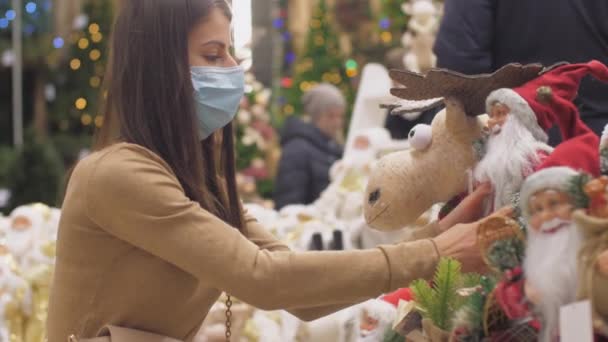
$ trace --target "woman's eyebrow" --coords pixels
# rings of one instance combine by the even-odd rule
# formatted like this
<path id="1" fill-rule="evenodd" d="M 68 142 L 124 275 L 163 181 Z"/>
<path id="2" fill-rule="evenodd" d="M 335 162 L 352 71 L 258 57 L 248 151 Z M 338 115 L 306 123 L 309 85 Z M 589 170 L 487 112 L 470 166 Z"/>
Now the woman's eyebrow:
<path id="1" fill-rule="evenodd" d="M 220 45 L 218 46 L 222 49 L 224 49 L 226 48 L 226 44 L 224 42 L 217 40 L 211 40 L 203 43 L 201 46 L 216 45 Z"/>

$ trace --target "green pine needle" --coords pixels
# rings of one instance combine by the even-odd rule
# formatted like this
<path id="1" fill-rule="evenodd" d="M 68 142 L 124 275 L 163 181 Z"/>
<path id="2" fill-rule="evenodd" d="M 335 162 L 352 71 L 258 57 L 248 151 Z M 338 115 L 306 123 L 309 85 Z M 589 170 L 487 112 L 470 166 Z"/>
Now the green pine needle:
<path id="1" fill-rule="evenodd" d="M 584 187 L 592 178 L 591 176 L 585 173 L 580 173 L 579 175 L 572 177 L 569 181 L 568 188 L 568 192 L 572 198 L 574 206 L 577 208 L 587 208 L 589 204 L 589 200 L 588 196 L 584 193 Z"/>
<path id="2" fill-rule="evenodd" d="M 458 290 L 464 288 L 473 288 L 479 286 L 481 280 L 481 276 L 474 274 L 469 274 L 463 275 L 461 272 L 461 265 L 457 260 L 446 258 L 442 258 L 439 263 L 433 281 L 433 287 L 426 280 L 416 280 L 411 285 L 418 310 L 424 318 L 428 318 L 439 328 L 446 331 L 450 331 L 452 327 L 455 314 L 467 301 L 466 298 L 459 295 Z"/>
<path id="3" fill-rule="evenodd" d="M 431 313 L 434 307 L 434 295 L 431 287 L 427 281 L 420 279 L 415 281 L 411 284 L 411 288 L 419 310 L 423 317 L 431 319 L 432 314 Z"/>
<path id="4" fill-rule="evenodd" d="M 500 240 L 491 245 L 488 252 L 488 258 L 491 265 L 497 268 L 501 271 L 505 271 L 521 265 L 523 261 L 525 247 L 523 241 L 517 238 L 512 238 L 510 239 Z"/>
<path id="5" fill-rule="evenodd" d="M 392 328 L 388 328 L 384 336 L 383 341 L 384 342 L 405 342 L 405 337 L 401 336 L 399 333 L 395 332 Z"/>
<path id="6" fill-rule="evenodd" d="M 436 314 L 435 323 L 440 329 L 449 330 L 449 326 L 448 322 L 451 317 L 450 313 L 454 310 L 451 304 L 455 302 L 457 298 L 456 292 L 460 283 L 461 271 L 461 265 L 458 261 L 451 259 L 444 259 L 440 261 L 435 277 L 435 284 L 434 291 L 436 298 Z"/>

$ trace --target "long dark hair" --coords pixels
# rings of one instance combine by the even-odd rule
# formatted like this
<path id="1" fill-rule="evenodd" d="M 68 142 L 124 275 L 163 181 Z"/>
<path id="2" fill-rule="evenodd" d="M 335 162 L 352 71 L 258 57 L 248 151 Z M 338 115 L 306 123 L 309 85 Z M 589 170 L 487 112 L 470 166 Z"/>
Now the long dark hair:
<path id="1" fill-rule="evenodd" d="M 206 18 L 214 8 L 219 8 L 231 20 L 231 9 L 225 0 L 129 0 L 122 3 L 114 28 L 108 74 L 105 79 L 106 93 L 104 125 L 97 135 L 95 151 L 120 141 L 141 145 L 162 157 L 170 166 L 190 199 L 199 203 L 202 207 L 236 228 L 243 229 L 244 225 L 240 201 L 236 188 L 234 138 L 232 124 L 203 141 L 199 140 L 188 54 L 188 35 L 195 25 Z"/>

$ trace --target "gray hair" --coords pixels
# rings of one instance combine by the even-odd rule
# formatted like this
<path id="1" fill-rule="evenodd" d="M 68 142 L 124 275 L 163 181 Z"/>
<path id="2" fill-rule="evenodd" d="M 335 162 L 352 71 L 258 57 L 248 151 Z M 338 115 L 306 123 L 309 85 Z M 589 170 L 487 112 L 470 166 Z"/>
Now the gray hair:
<path id="1" fill-rule="evenodd" d="M 317 120 L 331 108 L 346 108 L 346 101 L 340 90 L 336 87 L 327 83 L 323 83 L 314 87 L 303 95 L 302 100 L 305 112 L 310 116 L 313 121 Z"/>

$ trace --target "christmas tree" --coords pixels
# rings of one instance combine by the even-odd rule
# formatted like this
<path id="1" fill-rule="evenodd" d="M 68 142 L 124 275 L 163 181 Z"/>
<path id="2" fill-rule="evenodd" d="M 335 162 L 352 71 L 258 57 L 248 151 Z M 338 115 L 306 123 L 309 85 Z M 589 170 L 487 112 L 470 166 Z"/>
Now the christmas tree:
<path id="1" fill-rule="evenodd" d="M 53 112 L 51 124 L 52 131 L 77 135 L 84 134 L 90 135 L 94 130 L 95 126 L 101 126 L 103 119 L 101 115 L 98 100 L 104 75 L 112 17 L 112 7 L 110 2 L 105 0 L 89 0 L 84 4 L 82 17 L 78 18 L 80 28 L 69 37 L 69 56 L 54 75 L 54 86 L 61 89 L 60 96 L 50 103 Z"/>
<path id="2" fill-rule="evenodd" d="M 408 19 L 402 9 L 404 1 L 400 0 L 382 0 L 382 7 L 377 20 L 381 43 L 385 48 L 391 48 L 401 46 L 401 39 L 407 28 Z"/>
<path id="3" fill-rule="evenodd" d="M 356 62 L 352 60 L 345 61 L 339 49 L 338 39 L 332 27 L 331 16 L 325 0 L 321 0 L 314 12 L 310 24 L 311 28 L 307 40 L 306 53 L 298 59 L 295 68 L 295 76 L 293 81 L 284 81 L 283 87 L 288 89 L 285 99 L 285 103 L 281 110 L 281 119 L 294 114 L 300 115 L 305 114 L 302 109 L 301 98 L 303 94 L 319 83 L 329 83 L 338 87 L 343 93 L 350 104 L 354 96 L 350 78 L 356 76 Z"/>
<path id="4" fill-rule="evenodd" d="M 66 40 L 68 54 L 63 63 L 53 75 L 52 89 L 60 89 L 56 97 L 52 96 L 48 98 L 51 111 L 50 127 L 54 140 L 66 163 L 72 162 L 77 156 L 80 150 L 90 145 L 90 139 L 95 129 L 103 124 L 103 118 L 99 99 L 103 96 L 101 91 L 108 51 L 109 36 L 113 17 L 111 2 L 106 0 L 89 0 L 83 3 L 83 13 L 75 19 L 76 30 Z"/>

